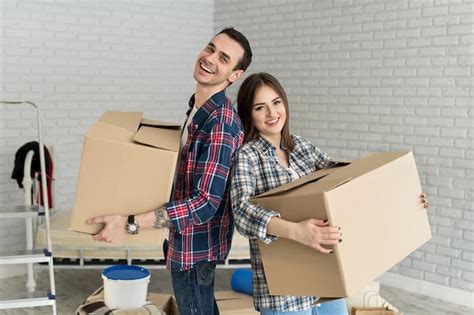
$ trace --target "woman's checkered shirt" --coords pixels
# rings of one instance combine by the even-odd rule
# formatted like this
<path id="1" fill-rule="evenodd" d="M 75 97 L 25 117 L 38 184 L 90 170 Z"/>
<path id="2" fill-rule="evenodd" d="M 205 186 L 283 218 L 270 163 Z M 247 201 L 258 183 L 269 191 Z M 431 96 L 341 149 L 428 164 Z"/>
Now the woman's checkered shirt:
<path id="1" fill-rule="evenodd" d="M 250 198 L 309 174 L 317 170 L 333 165 L 327 154 L 316 147 L 303 137 L 297 136 L 292 136 L 296 147 L 289 155 L 290 168 L 294 170 L 293 172 L 279 164 L 275 147 L 262 137 L 256 139 L 242 146 L 235 158 L 231 183 L 231 199 L 236 228 L 240 233 L 249 239 L 250 247 L 250 255 L 253 272 L 254 305 L 257 309 L 268 308 L 279 311 L 297 311 L 311 308 L 317 302 L 317 297 L 275 296 L 269 294 L 257 241 L 260 240 L 268 244 L 278 238 L 267 235 L 267 227 L 271 217 L 280 216 L 277 212 L 270 209 L 265 209 L 251 202 Z"/>

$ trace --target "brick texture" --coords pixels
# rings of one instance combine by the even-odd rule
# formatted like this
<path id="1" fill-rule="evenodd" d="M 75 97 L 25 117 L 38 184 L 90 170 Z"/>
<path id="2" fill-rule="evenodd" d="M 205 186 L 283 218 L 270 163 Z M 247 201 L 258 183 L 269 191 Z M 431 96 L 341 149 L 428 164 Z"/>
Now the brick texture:
<path id="1" fill-rule="evenodd" d="M 250 40 L 254 51 L 254 61 L 248 72 L 268 71 L 281 79 L 290 97 L 292 132 L 306 136 L 336 159 L 354 159 L 376 151 L 409 150 L 414 152 L 424 191 L 429 194 L 429 213 L 433 239 L 390 271 L 401 275 L 470 292 L 474 291 L 473 207 L 474 152 L 473 103 L 473 3 L 467 0 L 388 1 L 372 0 L 303 0 L 131 1 L 31 1 L 10 0 L 1 2 L 0 33 L 0 99 L 31 99 L 43 109 L 46 142 L 54 147 L 56 183 L 56 208 L 66 209 L 72 206 L 77 178 L 83 134 L 104 110 L 143 111 L 150 117 L 181 121 L 184 107 L 193 89 L 192 68 L 197 53 L 214 32 L 231 25 L 244 32 Z M 0 112 L 0 203 L 21 203 L 24 195 L 10 178 L 15 150 L 36 136 L 33 111 L 4 105 Z M 15 224 L 0 222 L 0 246 L 7 249 L 23 247 L 23 222 Z M 229 95 L 234 98 L 238 83 L 231 87 Z"/>
<path id="2" fill-rule="evenodd" d="M 376 151 L 410 150 L 414 152 L 423 188 L 429 194 L 430 206 L 428 212 L 434 238 L 391 270 L 402 275 L 470 292 L 474 290 L 472 274 L 474 268 L 472 227 L 474 163 L 473 156 L 474 111 L 473 68 L 473 18 L 474 10 L 472 1 L 378 1 L 374 0 L 292 1 L 288 0 L 266 1 L 223 0 L 215 2 L 215 30 L 233 20 L 234 25 L 248 35 L 254 49 L 255 60 L 249 71 L 254 72 L 265 71 L 273 74 L 281 80 L 287 91 L 290 104 L 292 133 L 304 135 L 336 159 L 354 159 Z"/>
<path id="3" fill-rule="evenodd" d="M 8 0 L 0 2 L 0 66 L 0 100 L 23 99 L 34 101 L 41 109 L 43 118 L 45 142 L 53 148 L 55 164 L 55 208 L 60 209 L 70 209 L 73 203 L 82 147 L 83 136 L 88 127 L 106 110 L 133 111 L 143 111 L 147 117 L 182 122 L 189 98 L 194 90 L 193 70 L 196 56 L 213 34 L 213 1 L 124 1 L 37 1 Z M 23 194 L 14 181 L 10 179 L 16 150 L 25 143 L 37 139 L 35 112 L 29 108 L 0 105 L 0 204 L 22 204 Z M 9 221 L 0 222 L 0 248 L 6 249 L 24 248 L 24 225 L 22 221 Z"/>

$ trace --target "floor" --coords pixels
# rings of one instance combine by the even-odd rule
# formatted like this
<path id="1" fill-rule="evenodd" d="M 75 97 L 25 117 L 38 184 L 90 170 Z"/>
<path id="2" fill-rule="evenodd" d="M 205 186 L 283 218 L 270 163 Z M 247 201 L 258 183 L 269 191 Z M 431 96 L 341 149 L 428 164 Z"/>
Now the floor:
<path id="1" fill-rule="evenodd" d="M 101 273 L 101 269 L 57 269 L 55 272 L 56 287 L 58 306 L 58 314 L 75 314 L 76 307 L 90 294 L 102 284 Z M 401 310 L 406 315 L 416 315 L 420 314 L 441 315 L 445 314 L 456 315 L 470 315 L 474 314 L 474 310 L 463 306 L 447 303 L 440 300 L 416 294 L 391 287 L 381 286 L 380 295 L 392 304 Z M 153 292 L 172 293 L 170 277 L 166 270 L 158 269 L 151 270 L 152 276 L 149 288 L 149 292 Z M 0 296 L 10 291 L 18 291 L 24 288 L 26 277 L 23 275 L 0 280 Z M 233 270 L 231 269 L 218 269 L 216 275 L 216 290 L 230 290 L 230 280 Z M 50 313 L 51 307 L 46 308 L 39 308 L 34 310 L 28 309 L 2 310 L 0 314 L 23 315 L 27 315 L 46 314 Z M 47 290 L 49 281 L 48 274 L 45 268 L 39 268 L 37 271 L 37 288 Z"/>

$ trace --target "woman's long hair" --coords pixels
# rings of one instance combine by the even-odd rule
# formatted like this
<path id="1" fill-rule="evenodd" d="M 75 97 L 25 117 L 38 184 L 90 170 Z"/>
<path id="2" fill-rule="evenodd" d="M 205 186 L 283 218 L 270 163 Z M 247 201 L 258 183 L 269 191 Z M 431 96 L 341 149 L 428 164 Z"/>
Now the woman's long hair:
<path id="1" fill-rule="evenodd" d="M 255 73 L 246 78 L 241 85 L 237 97 L 237 104 L 238 112 L 244 127 L 244 144 L 255 139 L 259 136 L 259 132 L 255 127 L 252 117 L 252 113 L 255 95 L 260 88 L 265 85 L 273 89 L 283 101 L 286 113 L 286 119 L 281 134 L 283 143 L 287 150 L 292 152 L 294 148 L 294 144 L 289 131 L 289 112 L 287 96 L 282 86 L 275 77 L 267 73 Z"/>

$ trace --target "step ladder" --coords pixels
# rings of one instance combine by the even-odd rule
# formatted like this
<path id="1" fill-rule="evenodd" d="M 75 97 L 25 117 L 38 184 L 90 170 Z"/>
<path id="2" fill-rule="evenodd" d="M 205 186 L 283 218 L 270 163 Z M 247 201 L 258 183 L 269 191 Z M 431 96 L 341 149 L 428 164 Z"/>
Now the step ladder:
<path id="1" fill-rule="evenodd" d="M 49 205 L 46 176 L 45 157 L 43 139 L 41 115 L 39 107 L 32 102 L 23 100 L 17 101 L 4 101 L 0 100 L 0 104 L 15 105 L 30 105 L 37 112 L 37 121 L 38 137 L 40 158 L 41 182 L 43 201 L 43 207 L 38 205 L 8 206 L 0 206 L 0 220 L 24 218 L 26 223 L 27 239 L 27 249 L 22 251 L 0 251 L 0 265 L 11 265 L 26 264 L 28 267 L 29 280 L 27 283 L 28 292 L 18 293 L 13 293 L 8 296 L 2 295 L 0 298 L 0 310 L 7 309 L 36 307 L 51 306 L 53 315 L 57 315 L 53 259 L 49 217 Z M 50 291 L 46 292 L 34 291 L 35 284 L 33 280 L 29 278 L 32 274 L 33 263 L 48 263 L 50 286 Z M 45 219 L 45 228 L 47 239 L 47 248 L 42 250 L 34 250 L 32 244 L 33 235 L 27 235 L 32 233 L 32 223 L 34 218 L 44 215 Z M 33 284 L 29 284 L 30 280 L 32 280 Z"/>

